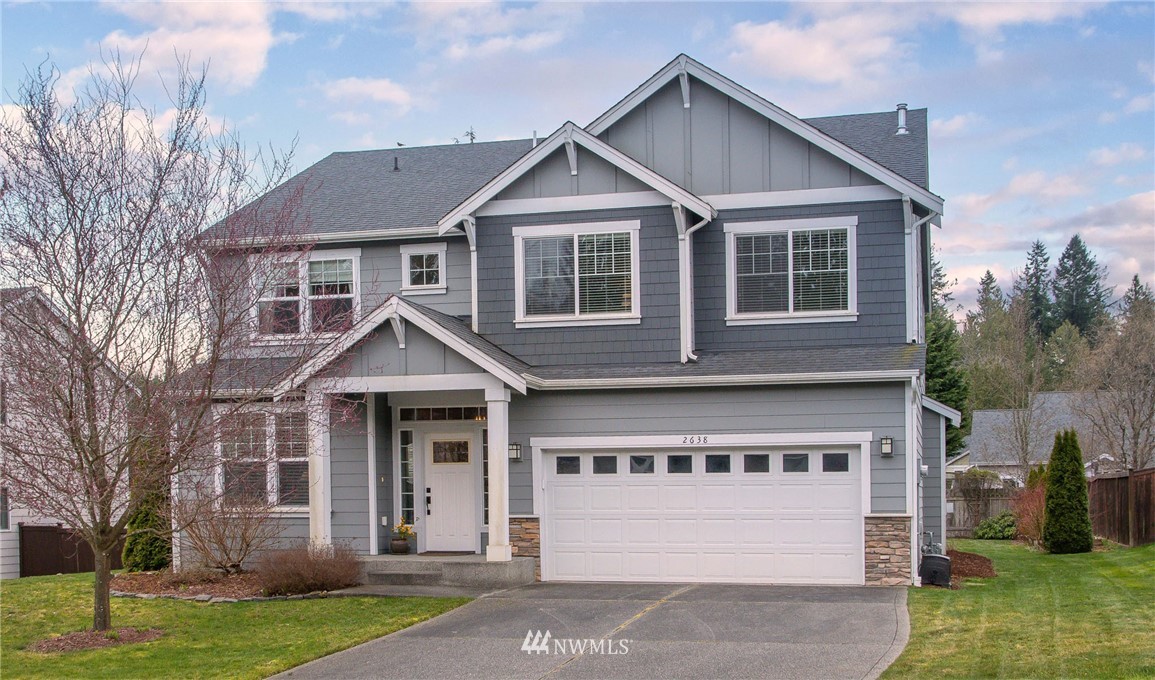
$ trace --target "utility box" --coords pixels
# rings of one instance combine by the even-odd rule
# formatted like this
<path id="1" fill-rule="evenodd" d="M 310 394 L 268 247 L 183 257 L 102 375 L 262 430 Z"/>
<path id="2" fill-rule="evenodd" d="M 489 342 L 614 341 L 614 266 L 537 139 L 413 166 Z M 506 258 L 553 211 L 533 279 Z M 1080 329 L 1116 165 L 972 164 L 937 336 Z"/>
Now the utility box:
<path id="1" fill-rule="evenodd" d="M 924 555 L 919 570 L 919 574 L 924 584 L 946 587 L 950 588 L 951 572 L 951 566 L 950 557 L 943 555 Z"/>

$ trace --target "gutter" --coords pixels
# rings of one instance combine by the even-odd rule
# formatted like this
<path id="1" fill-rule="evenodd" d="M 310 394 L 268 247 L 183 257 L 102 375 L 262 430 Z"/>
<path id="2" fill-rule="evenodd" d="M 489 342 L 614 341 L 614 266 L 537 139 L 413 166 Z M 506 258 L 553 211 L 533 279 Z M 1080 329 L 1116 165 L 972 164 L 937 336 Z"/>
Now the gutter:
<path id="1" fill-rule="evenodd" d="M 764 374 L 703 376 L 682 376 L 619 378 L 544 379 L 527 373 L 523 374 L 528 387 L 540 390 L 595 389 L 636 389 L 670 387 L 689 387 L 808 384 L 813 383 L 882 382 L 907 381 L 918 378 L 919 370 L 898 371 L 859 371 L 827 373 Z"/>

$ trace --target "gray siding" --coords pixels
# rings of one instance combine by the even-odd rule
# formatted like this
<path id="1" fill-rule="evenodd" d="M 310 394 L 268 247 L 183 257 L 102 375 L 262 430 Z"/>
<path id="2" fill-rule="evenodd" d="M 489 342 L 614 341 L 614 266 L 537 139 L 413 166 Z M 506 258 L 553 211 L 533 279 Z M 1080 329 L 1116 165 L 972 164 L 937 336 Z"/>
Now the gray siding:
<path id="1" fill-rule="evenodd" d="M 647 186 L 627 173 L 578 145 L 576 149 L 578 175 L 571 174 L 567 153 L 564 147 L 557 149 L 496 196 L 496 200 L 586 195 L 642 191 L 648 190 Z"/>
<path id="2" fill-rule="evenodd" d="M 475 373 L 483 371 L 475 364 L 412 324 L 405 324 L 406 349 L 400 349 L 391 322 L 385 321 L 363 342 L 347 353 L 345 358 L 337 362 L 332 369 L 335 375 L 343 377 L 424 375 Z"/>
<path id="3" fill-rule="evenodd" d="M 906 512 L 904 385 L 892 384 L 713 389 L 592 391 L 532 393 L 529 397 L 514 397 L 510 409 L 510 442 L 521 443 L 527 452 L 531 436 L 552 436 L 644 435 L 682 433 L 696 434 L 873 431 L 875 441 L 884 434 L 895 438 L 895 455 L 887 460 L 879 457 L 876 444 L 871 456 L 871 506 L 874 513 Z M 527 455 L 522 461 L 510 463 L 510 512 L 515 515 L 532 513 L 532 463 Z"/>
<path id="4" fill-rule="evenodd" d="M 720 211 L 719 217 L 694 235 L 694 268 L 696 348 L 705 351 L 771 348 L 815 347 L 857 344 L 905 344 L 905 290 L 903 217 L 901 201 Z M 831 216 L 857 215 L 857 272 L 858 320 L 850 322 L 726 326 L 726 306 L 726 273 L 724 225 L 728 222 Z"/>
<path id="5" fill-rule="evenodd" d="M 942 489 L 942 477 L 945 464 L 945 456 L 942 445 L 942 438 L 944 434 L 945 420 L 942 416 L 928 409 L 922 409 L 923 455 L 922 464 L 927 465 L 929 470 L 928 475 L 922 478 L 923 494 L 923 531 L 933 533 L 933 542 L 945 543 L 942 534 L 943 504 Z M 920 538 L 920 544 L 926 542 Z"/>
<path id="6" fill-rule="evenodd" d="M 332 537 L 336 543 L 347 543 L 360 553 L 368 553 L 368 500 L 369 492 L 366 409 L 363 403 L 355 408 L 353 416 L 346 422 L 333 421 L 330 428 L 330 448 L 332 519 Z"/>
<path id="7" fill-rule="evenodd" d="M 450 315 L 469 315 L 471 311 L 470 253 L 467 241 L 463 237 L 412 241 L 405 241 L 406 245 L 427 242 L 446 242 L 447 246 L 445 269 L 447 289 L 446 294 L 434 294 L 406 296 L 416 302 Z M 352 245 L 361 247 L 361 267 L 362 309 L 365 314 L 383 302 L 387 295 L 400 292 L 402 281 L 402 264 L 399 243 L 369 242 Z"/>
<path id="8" fill-rule="evenodd" d="M 880 183 L 875 180 L 697 79 L 690 78 L 690 109 L 684 109 L 680 85 L 677 80 L 672 81 L 605 131 L 602 139 L 646 166 L 699 195 L 842 187 Z"/>
<path id="9" fill-rule="evenodd" d="M 480 218 L 478 225 L 479 306 L 480 333 L 510 353 L 533 365 L 593 364 L 623 364 L 679 360 L 679 319 L 677 242 L 672 210 L 667 207 L 657 207 L 535 215 L 524 215 Z M 641 220 L 640 259 L 641 323 L 632 325 L 588 326 L 519 329 L 514 326 L 515 299 L 513 226 L 597 222 L 608 220 Z"/>

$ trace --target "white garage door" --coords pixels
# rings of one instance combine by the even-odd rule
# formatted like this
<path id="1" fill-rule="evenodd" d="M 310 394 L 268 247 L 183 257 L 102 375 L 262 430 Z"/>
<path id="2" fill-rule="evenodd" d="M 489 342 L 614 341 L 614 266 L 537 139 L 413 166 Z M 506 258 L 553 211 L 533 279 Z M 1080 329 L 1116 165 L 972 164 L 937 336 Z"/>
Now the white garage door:
<path id="1" fill-rule="evenodd" d="M 860 455 L 847 450 L 790 450 L 607 453 L 603 451 L 555 453 L 544 456 L 543 576 L 544 580 L 862 584 L 864 577 Z"/>

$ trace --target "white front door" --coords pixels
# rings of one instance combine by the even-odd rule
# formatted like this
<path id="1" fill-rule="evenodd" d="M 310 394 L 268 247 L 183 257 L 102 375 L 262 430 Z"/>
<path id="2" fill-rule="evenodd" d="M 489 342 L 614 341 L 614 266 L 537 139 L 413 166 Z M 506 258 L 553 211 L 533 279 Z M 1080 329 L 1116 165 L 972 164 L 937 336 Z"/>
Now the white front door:
<path id="1" fill-rule="evenodd" d="M 475 551 L 479 538 L 476 509 L 473 438 L 467 434 L 451 435 L 430 435 L 426 437 L 426 474 L 427 485 L 425 497 L 426 531 L 425 549 L 431 551 Z"/>

